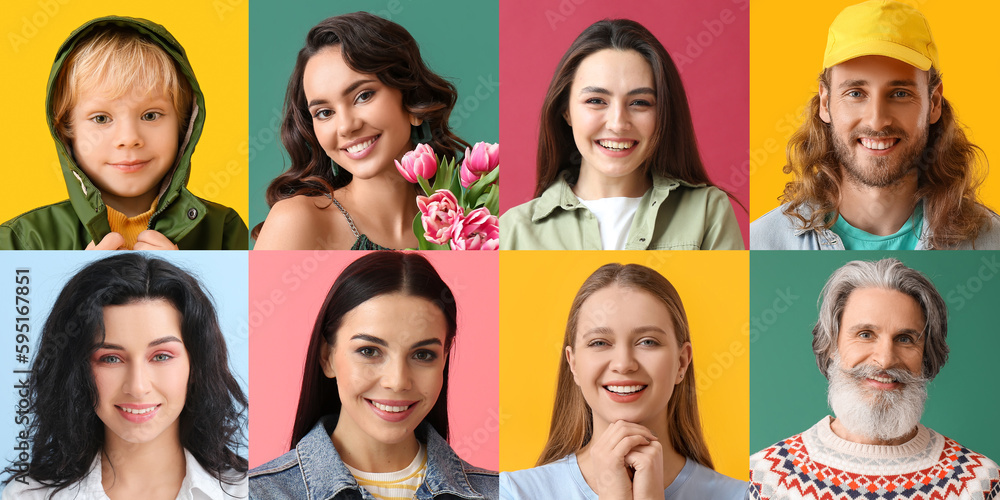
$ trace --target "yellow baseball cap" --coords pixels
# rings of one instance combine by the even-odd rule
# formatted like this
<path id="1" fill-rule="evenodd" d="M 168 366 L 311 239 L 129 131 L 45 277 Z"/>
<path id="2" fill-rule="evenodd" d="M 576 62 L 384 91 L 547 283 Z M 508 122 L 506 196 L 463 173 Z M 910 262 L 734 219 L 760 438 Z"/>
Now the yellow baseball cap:
<path id="1" fill-rule="evenodd" d="M 894 58 L 925 71 L 932 66 L 940 69 L 937 50 L 927 20 L 916 8 L 903 3 L 887 0 L 870 0 L 846 8 L 838 15 L 830 26 L 823 64 L 825 69 L 854 58 L 869 55 L 879 55 Z"/>

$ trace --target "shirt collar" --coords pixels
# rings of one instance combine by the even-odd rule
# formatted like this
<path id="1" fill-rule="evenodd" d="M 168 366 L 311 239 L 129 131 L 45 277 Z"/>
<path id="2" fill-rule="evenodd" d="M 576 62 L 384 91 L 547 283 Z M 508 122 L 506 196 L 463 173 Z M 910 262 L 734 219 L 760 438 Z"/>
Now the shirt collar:
<path id="1" fill-rule="evenodd" d="M 314 498 L 331 498 L 346 489 L 358 490 L 360 487 L 340 457 L 330 437 L 339 416 L 334 414 L 322 417 L 312 429 L 296 446 L 296 452 L 307 489 Z M 416 436 L 424 441 L 427 447 L 427 467 L 425 480 L 420 489 L 427 488 L 432 496 L 449 494 L 468 499 L 483 499 L 484 497 L 472 489 L 466 476 L 463 462 L 453 451 L 444 439 L 429 424 L 421 423 L 415 431 Z"/>
<path id="2" fill-rule="evenodd" d="M 557 208 L 568 211 L 584 207 L 573 191 L 567 177 L 572 173 L 568 170 L 563 170 L 557 177 L 554 183 L 544 191 L 535 204 L 531 216 L 532 222 L 536 223 L 552 214 Z M 705 187 L 705 183 L 693 184 L 682 180 L 666 177 L 662 177 L 654 175 L 652 188 L 647 194 L 651 195 L 652 199 L 660 202 L 667 197 L 670 192 L 681 185 L 688 187 Z"/>
<path id="3" fill-rule="evenodd" d="M 224 478 L 233 484 L 223 483 L 204 469 L 196 459 L 188 450 L 184 449 L 186 467 L 185 476 L 177 496 L 177 500 L 189 500 L 239 498 L 246 498 L 248 494 L 248 483 L 245 475 L 233 473 L 233 477 Z M 82 481 L 79 491 L 71 491 L 75 494 L 80 494 L 84 498 L 107 499 L 102 483 L 102 469 L 101 452 L 95 458 L 89 473 Z M 71 492 L 70 488 L 62 492 Z"/>

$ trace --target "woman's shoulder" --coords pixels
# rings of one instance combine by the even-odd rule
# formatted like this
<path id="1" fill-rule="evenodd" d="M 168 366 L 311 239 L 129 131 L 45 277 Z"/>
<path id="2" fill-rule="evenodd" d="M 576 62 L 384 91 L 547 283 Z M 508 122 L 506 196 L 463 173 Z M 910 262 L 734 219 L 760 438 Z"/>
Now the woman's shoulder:
<path id="1" fill-rule="evenodd" d="M 559 498 L 566 499 L 587 498 L 581 490 L 580 481 L 584 481 L 574 455 L 570 454 L 562 459 L 540 466 L 522 470 L 500 473 L 500 499 L 505 500 L 540 498 Z"/>
<path id="2" fill-rule="evenodd" d="M 3 489 L 1 500 L 61 500 L 87 497 L 81 489 L 81 482 L 74 483 L 54 494 L 56 487 L 45 485 L 25 475 L 22 479 L 14 480 L 7 484 Z"/>
<path id="3" fill-rule="evenodd" d="M 685 480 L 676 495 L 669 498 L 691 498 L 696 497 L 735 500 L 743 499 L 749 486 L 748 482 L 738 480 L 720 473 L 712 469 L 690 461 L 693 465 L 690 475 Z"/>
<path id="4" fill-rule="evenodd" d="M 349 249 L 356 239 L 344 216 L 331 199 L 324 196 L 315 196 L 297 195 L 276 202 L 269 211 L 254 248 L 265 249 Z"/>

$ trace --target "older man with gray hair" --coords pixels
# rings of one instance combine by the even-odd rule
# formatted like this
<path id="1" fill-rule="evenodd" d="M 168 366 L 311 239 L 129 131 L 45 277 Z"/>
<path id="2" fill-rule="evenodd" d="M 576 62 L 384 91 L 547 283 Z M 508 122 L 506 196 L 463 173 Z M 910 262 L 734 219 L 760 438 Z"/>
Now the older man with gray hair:
<path id="1" fill-rule="evenodd" d="M 750 499 L 855 499 L 878 500 L 967 498 L 1000 499 L 1000 470 L 995 462 L 920 424 L 927 394 L 926 383 L 935 377 L 948 359 L 946 302 L 926 277 L 892 258 L 875 262 L 853 261 L 836 270 L 824 286 L 821 296 L 820 316 L 813 330 L 813 349 L 819 369 L 829 381 L 829 403 L 836 417 L 825 417 L 813 427 L 750 456 Z"/>

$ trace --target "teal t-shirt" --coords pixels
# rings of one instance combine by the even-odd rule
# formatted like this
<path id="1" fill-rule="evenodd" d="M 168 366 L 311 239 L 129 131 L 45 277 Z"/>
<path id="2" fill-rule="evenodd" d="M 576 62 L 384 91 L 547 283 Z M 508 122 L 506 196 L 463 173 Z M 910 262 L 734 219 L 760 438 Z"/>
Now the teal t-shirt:
<path id="1" fill-rule="evenodd" d="M 912 215 L 896 233 L 885 236 L 878 236 L 854 227 L 838 215 L 838 219 L 831 228 L 834 233 L 840 236 L 846 250 L 914 250 L 919 240 L 923 219 L 923 203 L 918 203 Z"/>

